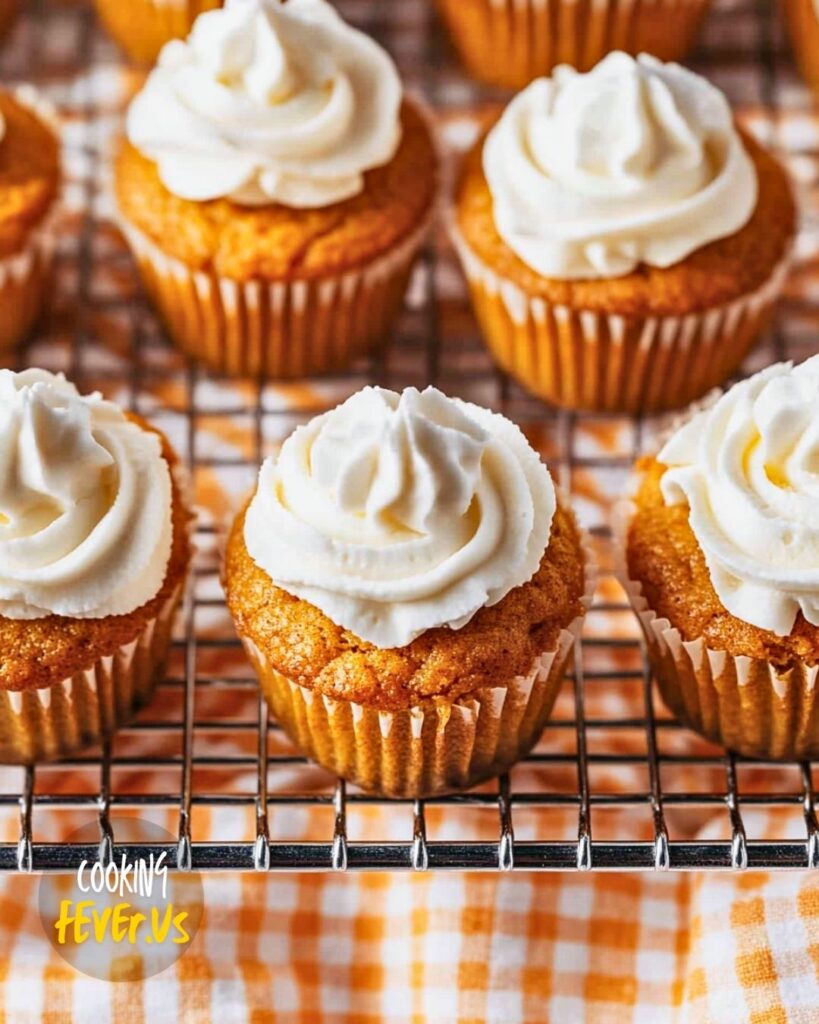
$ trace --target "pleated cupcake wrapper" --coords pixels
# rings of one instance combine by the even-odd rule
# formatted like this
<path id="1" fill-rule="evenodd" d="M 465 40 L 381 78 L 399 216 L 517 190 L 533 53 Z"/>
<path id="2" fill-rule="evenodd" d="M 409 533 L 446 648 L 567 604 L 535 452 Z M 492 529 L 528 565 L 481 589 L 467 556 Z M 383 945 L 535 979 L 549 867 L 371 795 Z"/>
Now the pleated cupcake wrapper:
<path id="1" fill-rule="evenodd" d="M 429 228 L 437 203 L 433 204 L 421 224 L 387 253 L 353 270 L 316 279 L 270 282 L 254 280 L 244 282 L 193 269 L 162 252 L 156 244 L 121 216 L 120 225 L 136 258 L 146 289 L 176 344 L 189 355 L 204 362 L 215 371 L 235 376 L 291 378 L 342 368 L 385 341 L 391 324 L 402 304 L 414 260 Z"/>
<path id="2" fill-rule="evenodd" d="M 23 339 L 35 322 L 41 309 L 46 286 L 51 274 L 56 243 L 57 226 L 62 214 L 62 204 L 58 197 L 40 223 L 30 231 L 22 250 L 0 259 L 0 304 L 2 311 L 0 318 L 0 352 L 10 349 Z M 31 87 L 26 85 L 13 90 L 18 102 L 29 108 L 59 136 L 60 126 L 54 108 Z"/>
<path id="3" fill-rule="evenodd" d="M 819 668 L 798 660 L 785 672 L 763 659 L 734 655 L 709 647 L 703 637 L 685 641 L 677 628 L 650 608 L 640 583 L 629 578 L 626 559 L 628 529 L 637 508 L 630 502 L 620 502 L 614 509 L 613 524 L 618 574 L 642 627 L 650 662 L 664 702 L 676 717 L 706 738 L 744 756 L 777 760 L 804 760 L 819 756 Z"/>
<path id="4" fill-rule="evenodd" d="M 454 703 L 440 703 L 394 712 L 380 711 L 355 702 L 333 699 L 295 683 L 274 669 L 253 642 L 245 638 L 243 643 L 260 679 L 263 694 L 286 732 L 307 755 L 334 773 L 364 788 L 394 797 L 421 797 L 469 787 L 503 771 L 525 754 L 535 742 L 556 699 L 575 631 L 563 629 L 557 650 L 541 655 L 527 675 L 514 677 L 506 685 L 478 690 Z"/>
<path id="5" fill-rule="evenodd" d="M 137 709 L 150 699 L 166 659 L 170 643 L 174 616 L 185 587 L 181 582 L 155 616 L 146 622 L 138 636 L 112 654 L 100 658 L 88 668 L 49 686 L 18 691 L 0 690 L 0 763 L 36 763 L 70 755 L 83 747 L 96 743 L 130 720 Z"/>
<path id="6" fill-rule="evenodd" d="M 516 676 L 494 686 L 478 689 L 452 702 L 437 699 L 399 711 L 382 711 L 354 701 L 329 697 L 299 684 L 276 670 L 255 643 L 247 637 L 240 638 L 259 677 L 262 692 L 286 733 L 303 752 L 333 773 L 365 789 L 393 797 L 416 798 L 467 788 L 505 771 L 526 754 L 537 741 L 561 688 L 565 667 L 595 590 L 596 578 L 592 553 L 584 536 L 585 578 L 582 613 L 560 632 L 556 648 L 542 653 L 525 675 Z"/>
<path id="7" fill-rule="evenodd" d="M 497 274 L 473 253 L 450 213 L 449 228 L 469 283 L 475 311 L 487 345 L 500 366 L 537 396 L 565 408 L 633 413 L 658 411 L 682 407 L 724 381 L 736 370 L 766 325 L 785 280 L 790 262 L 789 252 L 759 288 L 727 304 L 681 316 L 628 317 L 580 310 L 527 295 L 519 286 Z"/>
<path id="8" fill-rule="evenodd" d="M 567 63 L 581 70 L 588 70 L 613 49 L 633 53 L 650 52 L 665 61 L 680 59 L 691 47 L 709 4 L 708 0 L 437 0 L 462 60 L 472 75 L 493 84 L 519 89 L 535 78 L 547 74 L 558 64 Z"/>

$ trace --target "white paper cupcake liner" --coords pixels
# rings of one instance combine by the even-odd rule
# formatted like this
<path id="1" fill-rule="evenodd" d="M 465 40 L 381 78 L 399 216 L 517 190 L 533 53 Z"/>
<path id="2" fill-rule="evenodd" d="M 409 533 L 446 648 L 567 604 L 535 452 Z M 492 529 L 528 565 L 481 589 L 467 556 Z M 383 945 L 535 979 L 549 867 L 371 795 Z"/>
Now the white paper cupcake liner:
<path id="1" fill-rule="evenodd" d="M 635 55 L 646 51 L 665 61 L 680 60 L 691 47 L 709 5 L 707 0 L 530 0 L 438 0 L 438 5 L 462 60 L 471 74 L 485 82 L 519 90 L 537 77 L 549 74 L 557 64 L 567 63 L 582 71 L 589 70 L 611 50 L 622 50 Z"/>
<path id="2" fill-rule="evenodd" d="M 385 255 L 344 274 L 319 279 L 270 282 L 253 281 L 243 282 L 195 270 L 168 256 L 130 223 L 122 222 L 122 229 L 137 261 L 145 287 L 175 344 L 191 357 L 201 361 L 216 372 L 237 376 L 282 379 L 307 376 L 345 367 L 383 342 L 404 298 L 412 265 L 431 223 L 428 215 L 421 225 Z"/>
<path id="3" fill-rule="evenodd" d="M 561 631 L 555 648 L 539 655 L 527 673 L 472 692 L 452 702 L 433 700 L 398 712 L 382 711 L 353 701 L 328 697 L 301 685 L 277 671 L 251 638 L 241 637 L 249 659 L 258 673 L 263 693 L 284 730 L 301 750 L 328 770 L 366 789 L 392 797 L 418 798 L 469 787 L 504 772 L 527 753 L 537 741 L 558 695 L 566 665 L 595 590 L 594 560 L 586 538 L 582 537 L 585 571 L 583 612 Z"/>
<path id="4" fill-rule="evenodd" d="M 748 757 L 790 761 L 816 758 L 819 753 L 819 668 L 797 659 L 784 671 L 764 659 L 733 655 L 709 647 L 703 638 L 685 640 L 677 628 L 650 608 L 641 584 L 629 577 L 626 557 L 629 526 L 637 509 L 632 502 L 620 502 L 612 512 L 617 572 L 642 627 L 650 662 L 663 700 L 677 718 L 711 741 Z"/>
<path id="5" fill-rule="evenodd" d="M 49 686 L 16 691 L 0 689 L 0 763 L 28 764 L 51 760 L 69 755 L 110 735 L 132 718 L 136 710 L 150 699 L 165 662 L 171 639 L 174 616 L 184 590 L 183 581 L 164 602 L 155 616 L 147 621 L 137 637 L 111 654 L 98 659 L 89 667 Z"/>
<path id="6" fill-rule="evenodd" d="M 769 320 L 790 266 L 790 253 L 783 257 L 761 287 L 728 303 L 703 312 L 677 316 L 628 317 L 576 309 L 527 295 L 519 286 L 490 269 L 469 247 L 450 212 L 449 229 L 470 287 L 474 307 L 486 344 L 500 366 L 530 391 L 553 404 L 567 408 L 637 414 L 683 407 L 724 381 L 738 368 Z"/>

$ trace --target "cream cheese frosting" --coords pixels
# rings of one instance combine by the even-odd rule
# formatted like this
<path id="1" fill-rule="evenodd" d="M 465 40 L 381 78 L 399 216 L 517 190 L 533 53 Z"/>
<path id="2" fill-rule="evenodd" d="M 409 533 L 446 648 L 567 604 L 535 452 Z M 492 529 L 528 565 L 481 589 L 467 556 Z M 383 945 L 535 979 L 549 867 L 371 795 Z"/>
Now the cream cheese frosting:
<path id="1" fill-rule="evenodd" d="M 187 40 L 167 43 L 145 85 L 128 110 L 126 129 L 129 141 L 156 164 L 164 186 L 183 199 L 202 201 L 225 197 L 247 206 L 279 203 L 298 208 L 325 207 L 361 193 L 366 171 L 390 162 L 400 143 L 401 82 L 390 56 L 369 37 L 347 25 L 325 0 L 227 0 L 226 7 L 199 15 Z"/>
<path id="2" fill-rule="evenodd" d="M 156 435 L 135 425 L 114 405 L 95 394 L 83 396 L 64 377 L 33 368 L 19 373 L 0 369 L 0 615 L 14 619 L 32 619 L 54 614 L 74 618 L 100 618 L 132 612 L 158 595 L 165 577 L 172 543 L 172 492 L 169 468 Z"/>
<path id="3" fill-rule="evenodd" d="M 554 69 L 551 78 L 536 80 L 513 99 L 484 142 L 483 165 L 493 201 L 494 220 L 500 237 L 531 268 L 543 276 L 561 279 L 605 278 L 628 274 L 641 263 L 660 268 L 670 267 L 707 243 L 736 233 L 749 221 L 757 202 L 756 170 L 735 128 L 730 108 L 723 95 L 703 78 L 677 65 L 643 54 L 636 58 L 614 51 L 588 73 L 580 73 L 565 64 Z"/>
<path id="4" fill-rule="evenodd" d="M 338 407 L 297 429 L 284 443 L 277 458 L 268 458 L 261 468 L 257 490 L 246 512 L 244 536 L 249 554 L 280 588 L 317 606 L 336 624 L 381 648 L 403 647 L 427 629 L 444 626 L 460 629 L 483 607 L 494 605 L 515 587 L 532 579 L 548 544 L 557 499 L 550 474 L 519 429 L 501 415 L 449 397 L 434 388 L 396 392 L 368 386 Z"/>
<path id="5" fill-rule="evenodd" d="M 695 415 L 674 434 L 660 452 L 657 459 L 668 467 L 660 482 L 666 504 L 688 503 L 691 527 L 704 554 L 715 591 L 727 610 L 747 623 L 783 636 L 790 634 L 800 610 L 807 622 L 819 627 L 819 355 L 795 367 L 792 363 L 776 364 L 731 388 L 711 407 Z"/>

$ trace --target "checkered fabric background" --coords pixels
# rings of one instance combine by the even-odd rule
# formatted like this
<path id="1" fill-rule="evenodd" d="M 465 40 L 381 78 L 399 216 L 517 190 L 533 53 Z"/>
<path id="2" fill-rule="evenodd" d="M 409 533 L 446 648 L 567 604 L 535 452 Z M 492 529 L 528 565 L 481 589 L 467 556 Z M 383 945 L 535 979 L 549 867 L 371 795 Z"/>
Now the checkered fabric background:
<path id="1" fill-rule="evenodd" d="M 819 1023 L 819 886 L 811 874 L 430 874 L 205 875 L 205 921 L 190 951 L 173 968 L 145 982 L 109 984 L 86 978 L 65 965 L 46 942 L 36 910 L 37 878 L 0 877 L 0 1019 L 17 1024 L 45 1021 L 202 1022 L 416 1022 L 720 1024 Z M 252 483 L 256 464 L 294 425 L 374 379 L 396 388 L 427 383 L 508 412 L 554 465 L 566 463 L 562 421 L 496 374 L 480 344 L 459 272 L 442 235 L 417 273 L 396 341 L 387 353 L 343 376 L 263 388 L 211 378 L 174 354 L 142 300 L 128 253 L 111 222 L 105 159 L 140 75 L 125 67 L 82 0 L 26 0 L 24 16 L 0 56 L 2 82 L 33 81 L 58 108 L 65 124 L 67 206 L 52 307 L 39 333 L 10 363 L 66 370 L 84 389 L 96 388 L 153 420 L 195 464 L 194 485 L 200 520 L 196 615 L 193 840 L 253 840 L 256 769 L 256 692 L 235 646 L 218 585 L 215 531 Z M 795 74 L 775 6 L 743 0 L 718 0 L 692 64 L 725 90 L 746 123 L 787 162 L 797 182 L 805 214 L 797 261 L 775 332 L 752 358 L 748 371 L 781 357 L 802 359 L 816 351 L 819 314 L 819 111 Z M 573 425 L 571 491 L 580 515 L 597 539 L 604 577 L 587 628 L 587 719 L 635 719 L 643 714 L 639 651 L 632 616 L 610 608 L 623 598 L 611 577 L 605 530 L 610 502 L 623 493 L 634 453 L 659 426 L 610 417 L 585 417 Z M 461 76 L 428 0 L 342 0 L 343 14 L 377 36 L 393 52 L 410 87 L 422 91 L 438 112 L 452 150 L 468 145 L 481 110 L 503 97 L 476 88 Z M 140 814 L 177 830 L 185 644 L 180 642 L 158 699 L 115 742 L 111 785 L 116 805 L 150 794 Z M 673 763 L 673 753 L 714 751 L 663 717 L 659 730 L 666 793 L 703 792 L 702 804 L 667 803 L 670 838 L 727 839 L 724 768 Z M 270 735 L 271 791 L 284 798 L 271 809 L 271 839 L 326 841 L 332 833 L 332 779 L 298 759 L 279 732 Z M 58 841 L 89 818 L 88 804 L 100 787 L 99 762 L 87 756 L 36 771 L 33 828 L 35 841 Z M 589 729 L 590 786 L 595 793 L 647 792 L 644 731 Z M 754 808 L 755 792 L 799 792 L 795 769 L 738 766 L 748 837 L 805 840 L 801 808 Z M 576 793 L 574 745 L 572 696 L 567 685 L 546 743 L 567 760 L 523 765 L 512 774 L 512 792 Z M 497 839 L 497 804 L 427 808 L 430 839 Z M 407 839 L 408 809 L 350 803 L 347 818 L 351 840 Z M 649 803 L 606 805 L 593 808 L 595 839 L 652 839 Z M 576 838 L 577 810 L 522 804 L 514 806 L 516 838 Z M 0 841 L 17 841 L 20 771 L 0 770 Z M 325 797 L 317 806 L 299 799 L 305 793 Z"/>

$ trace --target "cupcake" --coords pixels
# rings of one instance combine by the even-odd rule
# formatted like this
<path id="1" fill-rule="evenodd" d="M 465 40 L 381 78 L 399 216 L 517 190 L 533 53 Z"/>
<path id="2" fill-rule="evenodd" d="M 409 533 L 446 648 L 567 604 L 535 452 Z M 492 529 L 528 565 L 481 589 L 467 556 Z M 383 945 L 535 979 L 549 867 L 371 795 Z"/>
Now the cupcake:
<path id="1" fill-rule="evenodd" d="M 489 84 L 512 89 L 522 89 L 534 79 L 548 74 L 558 65 L 566 63 L 581 71 L 589 70 L 611 51 L 620 50 L 635 55 L 645 51 L 664 61 L 679 60 L 690 50 L 709 6 L 708 0 L 655 0 L 634 4 L 619 4 L 611 0 L 599 2 L 568 0 L 547 3 L 542 0 L 439 0 L 438 5 L 453 42 L 469 74 Z"/>
<path id="2" fill-rule="evenodd" d="M 395 392 L 367 387 L 340 406 L 297 429 L 261 468 L 256 492 L 234 523 L 227 544 L 224 578 L 228 606 L 270 706 L 290 738 L 311 758 L 361 787 L 395 797 L 417 797 L 468 787 L 507 769 L 534 745 L 552 708 L 590 593 L 590 575 L 581 533 L 567 504 L 557 498 L 550 474 L 517 427 L 498 414 L 446 396 L 433 388 Z"/>
<path id="3" fill-rule="evenodd" d="M 745 756 L 778 759 L 808 759 L 819 755 L 819 443 L 819 356 L 799 365 L 777 364 L 738 384 L 685 421 L 655 456 L 641 462 L 639 488 L 632 506 L 622 511 L 619 527 L 627 557 L 626 583 L 644 630 L 650 659 L 663 699 L 675 715 L 699 733 Z"/>
<path id="4" fill-rule="evenodd" d="M 819 88 L 819 0 L 783 0 L 786 23 L 791 43 L 800 72 L 807 82 L 814 88 Z"/>
<path id="5" fill-rule="evenodd" d="M 131 60 L 145 64 L 153 63 L 164 44 L 173 39 L 186 37 L 196 17 L 202 12 L 220 7 L 223 0 L 95 0 L 97 14 L 111 36 Z"/>
<path id="6" fill-rule="evenodd" d="M 39 315 L 51 267 L 54 242 L 53 222 L 61 183 L 59 140 L 50 120 L 50 116 L 32 90 L 23 88 L 14 93 L 0 91 L 0 353 L 12 347 L 26 335 Z"/>
<path id="7" fill-rule="evenodd" d="M 776 160 L 734 124 L 727 101 L 709 82 L 677 65 L 615 52 L 585 75 L 563 66 L 520 93 L 466 158 L 456 188 L 452 227 L 484 338 L 499 365 L 539 397 L 568 408 L 637 413 L 683 406 L 721 382 L 737 368 L 768 320 L 784 279 L 797 219 L 788 177 Z"/>
<path id="8" fill-rule="evenodd" d="M 163 435 L 94 394 L 83 396 L 62 377 L 40 370 L 0 371 L 0 763 L 31 763 L 67 755 L 112 733 L 149 698 L 168 651 L 173 616 L 183 588 L 189 558 L 188 515 L 175 478 L 176 459 Z"/>
<path id="9" fill-rule="evenodd" d="M 115 187 L 124 230 L 137 259 L 146 287 L 173 340 L 186 352 L 225 374 L 287 378 L 340 368 L 381 342 L 401 305 L 412 265 L 434 209 L 437 187 L 437 162 L 431 134 L 420 108 L 404 96 L 392 59 L 368 37 L 346 25 L 324 0 L 239 0 L 199 17 L 187 42 L 170 42 L 127 115 L 127 141 L 116 158 Z"/>

